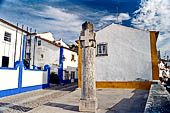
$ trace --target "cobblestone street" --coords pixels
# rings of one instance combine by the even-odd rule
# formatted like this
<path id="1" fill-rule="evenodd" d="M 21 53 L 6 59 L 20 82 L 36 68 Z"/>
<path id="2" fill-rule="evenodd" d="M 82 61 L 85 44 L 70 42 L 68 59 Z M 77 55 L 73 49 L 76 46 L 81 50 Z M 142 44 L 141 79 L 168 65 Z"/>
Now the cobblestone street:
<path id="1" fill-rule="evenodd" d="M 51 85 L 51 88 L 40 90 L 33 91 L 20 94 L 6 97 L 2 98 L 0 98 L 0 113 L 18 113 L 27 112 L 44 104 L 50 101 L 51 101 L 56 98 L 60 97 L 73 91 L 77 88 L 77 84 L 68 84 L 63 86 L 61 85 Z"/>
<path id="2" fill-rule="evenodd" d="M 33 91 L 20 94 L 6 97 L 2 98 L 0 98 L 0 113 L 26 113 L 24 112 L 31 113 L 74 113 L 78 112 L 78 109 L 80 97 L 80 90 L 82 89 L 77 88 L 77 84 L 67 84 L 63 86 L 61 85 L 51 85 L 51 88 L 40 90 Z M 98 109 L 98 113 L 143 113 L 148 96 L 149 91 L 147 90 L 123 89 L 109 89 L 105 88 L 107 89 L 97 89 Z"/>

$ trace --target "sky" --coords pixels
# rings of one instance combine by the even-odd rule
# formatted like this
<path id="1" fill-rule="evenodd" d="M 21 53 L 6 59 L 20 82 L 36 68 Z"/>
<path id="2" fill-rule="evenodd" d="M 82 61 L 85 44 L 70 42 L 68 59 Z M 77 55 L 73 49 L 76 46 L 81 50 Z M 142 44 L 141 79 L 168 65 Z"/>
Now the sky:
<path id="1" fill-rule="evenodd" d="M 83 24 L 86 20 L 92 22 L 95 26 L 95 30 L 99 30 L 105 26 L 112 23 L 116 23 L 131 27 L 148 30 L 161 31 L 157 43 L 157 48 L 161 50 L 162 54 L 164 55 L 166 50 L 166 54 L 170 56 L 170 0 L 0 0 L 0 18 L 4 19 L 16 25 L 18 22 L 20 26 L 24 25 L 26 30 L 27 25 L 30 28 L 36 29 L 38 33 L 47 32 L 52 32 L 56 40 L 58 40 L 61 38 L 67 43 L 72 44 L 70 43 L 75 43 L 75 40 L 78 40 L 80 34 L 82 22 Z M 116 18 L 118 14 L 118 19 Z"/>

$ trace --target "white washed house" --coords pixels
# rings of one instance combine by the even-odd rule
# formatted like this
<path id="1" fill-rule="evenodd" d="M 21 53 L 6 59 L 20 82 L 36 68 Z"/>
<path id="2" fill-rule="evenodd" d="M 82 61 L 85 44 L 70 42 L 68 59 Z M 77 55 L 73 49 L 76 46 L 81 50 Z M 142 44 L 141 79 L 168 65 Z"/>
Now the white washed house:
<path id="1" fill-rule="evenodd" d="M 51 33 L 49 32 L 44 32 L 46 33 L 39 34 L 35 34 L 35 37 L 32 38 L 31 49 L 31 58 L 30 67 L 33 68 L 33 66 L 36 66 L 36 68 L 41 69 L 45 66 L 43 65 L 50 65 L 51 69 L 51 72 L 54 72 L 58 74 L 59 80 L 61 83 L 72 82 L 77 81 L 78 77 L 77 71 L 78 63 L 78 56 L 76 52 L 69 49 L 68 45 L 63 42 L 62 40 L 56 41 L 54 39 Z M 35 41 L 35 45 L 34 43 Z M 35 49 L 35 53 L 34 51 Z M 29 54 L 28 52 L 27 54 Z"/>
<path id="2" fill-rule="evenodd" d="M 151 31 L 146 31 L 133 28 L 120 25 L 116 24 L 111 24 L 96 32 L 95 38 L 96 40 L 96 53 L 95 64 L 96 82 L 97 87 L 102 88 L 136 88 L 149 89 L 152 80 L 159 80 L 158 60 L 157 55 L 156 46 L 156 42 L 159 32 Z M 81 66 L 80 68 L 81 62 L 81 57 L 79 60 L 79 79 L 81 79 Z M 81 50 L 79 46 L 79 55 L 81 54 Z"/>
<path id="3" fill-rule="evenodd" d="M 2 19 L 0 19 L 0 67 L 12 67 L 10 68 L 14 67 L 14 62 L 21 60 L 22 50 L 22 43 L 23 37 L 24 35 L 28 35 L 29 33 L 26 31 L 6 21 Z"/>
<path id="4" fill-rule="evenodd" d="M 28 69 L 24 66 L 26 37 L 27 37 L 32 34 L 2 19 L 0 19 L 0 97 L 2 97 L 16 94 L 34 90 L 44 88 L 49 87 L 49 81 L 50 71 L 50 67 L 47 65 L 44 66 L 44 70 Z"/>

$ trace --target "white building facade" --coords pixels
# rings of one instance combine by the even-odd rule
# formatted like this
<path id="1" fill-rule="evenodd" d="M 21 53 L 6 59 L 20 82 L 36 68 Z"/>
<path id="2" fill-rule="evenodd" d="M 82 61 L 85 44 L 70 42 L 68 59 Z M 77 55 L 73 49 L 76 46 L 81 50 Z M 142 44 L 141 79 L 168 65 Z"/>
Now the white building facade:
<path id="1" fill-rule="evenodd" d="M 14 62 L 21 60 L 22 50 L 22 44 L 23 36 L 28 34 L 28 32 L 24 30 L 23 30 L 20 28 L 9 23 L 4 20 L 0 19 L 0 49 L 1 47 L 0 54 L 0 67 L 12 67 L 10 68 L 14 67 Z"/>
<path id="2" fill-rule="evenodd" d="M 76 82 L 78 79 L 78 74 L 77 70 L 78 64 L 78 57 L 77 52 L 73 51 L 72 50 L 68 48 L 67 44 L 65 44 L 62 40 L 56 41 L 54 41 L 54 39 L 52 35 L 49 35 L 52 33 L 46 32 L 46 33 L 38 34 L 36 34 L 35 38 L 34 36 L 32 37 L 31 50 L 30 64 L 30 68 L 35 68 L 42 69 L 44 66 L 45 65 L 49 64 L 51 68 L 51 72 L 58 74 L 58 79 L 60 83 L 67 83 Z M 28 52 L 29 52 L 29 48 L 27 48 L 27 52 Z M 49 36 L 49 40 L 48 38 Z M 48 35 L 45 35 L 46 34 Z"/>
<path id="3" fill-rule="evenodd" d="M 16 94 L 34 90 L 44 88 L 49 87 L 49 81 L 50 71 L 50 67 L 47 65 L 45 65 L 43 70 L 29 69 L 26 68 L 25 65 L 24 61 L 25 57 L 25 47 L 26 37 L 32 33 L 30 33 L 2 19 L 0 19 L 0 67 L 0 97 L 2 97 Z"/>
<path id="4" fill-rule="evenodd" d="M 156 46 L 156 42 L 159 32 L 157 32 L 153 31 L 153 32 L 141 30 L 116 24 L 111 24 L 96 32 L 95 38 L 96 42 L 96 53 L 95 64 L 96 82 L 96 86 L 99 88 L 130 88 L 149 89 L 151 84 L 152 79 L 153 80 L 159 80 L 158 60 L 157 55 Z M 81 59 L 79 59 L 79 76 L 80 80 L 78 81 L 81 81 L 81 66 L 80 68 L 81 63 Z M 81 53 L 81 51 L 79 47 L 79 56 Z"/>

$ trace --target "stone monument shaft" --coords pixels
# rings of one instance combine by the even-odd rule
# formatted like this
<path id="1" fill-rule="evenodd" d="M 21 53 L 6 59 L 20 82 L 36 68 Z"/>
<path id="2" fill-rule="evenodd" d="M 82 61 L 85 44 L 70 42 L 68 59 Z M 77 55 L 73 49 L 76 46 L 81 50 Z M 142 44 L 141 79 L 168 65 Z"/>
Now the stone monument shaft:
<path id="1" fill-rule="evenodd" d="M 94 26 L 93 24 L 89 22 L 85 22 L 82 26 L 82 29 L 80 37 L 80 46 L 82 50 L 82 72 L 81 79 L 82 77 L 81 92 L 81 97 L 79 107 L 79 111 L 83 111 L 96 112 L 97 107 L 96 90 L 95 70 L 95 53 L 96 43 L 95 39 Z"/>

